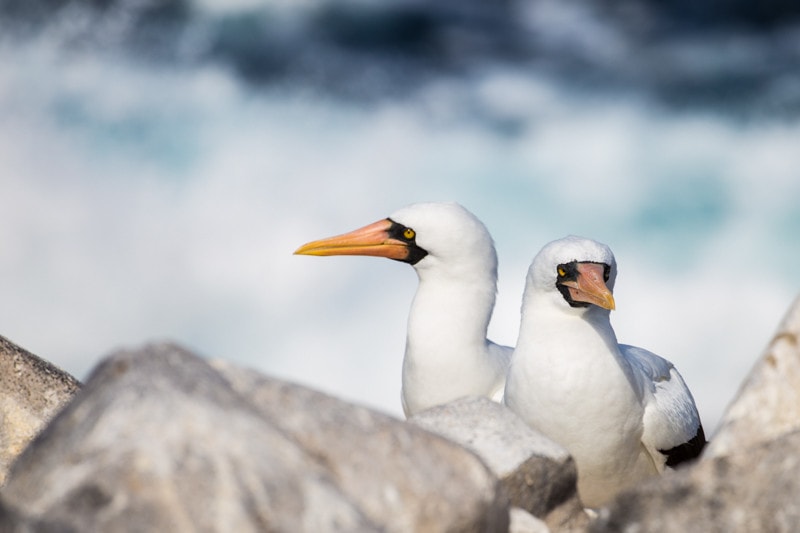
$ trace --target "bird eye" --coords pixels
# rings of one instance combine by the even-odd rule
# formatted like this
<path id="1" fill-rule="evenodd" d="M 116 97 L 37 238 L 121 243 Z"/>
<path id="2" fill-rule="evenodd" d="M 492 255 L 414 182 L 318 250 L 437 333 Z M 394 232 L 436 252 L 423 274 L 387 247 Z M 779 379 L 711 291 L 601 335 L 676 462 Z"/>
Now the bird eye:
<path id="1" fill-rule="evenodd" d="M 406 228 L 403 233 L 403 235 L 406 239 L 410 240 L 414 238 L 415 236 L 415 232 L 414 230 L 410 228 Z"/>
<path id="2" fill-rule="evenodd" d="M 568 274 L 563 266 L 558 266 L 557 268 L 557 272 L 560 277 L 564 277 Z"/>

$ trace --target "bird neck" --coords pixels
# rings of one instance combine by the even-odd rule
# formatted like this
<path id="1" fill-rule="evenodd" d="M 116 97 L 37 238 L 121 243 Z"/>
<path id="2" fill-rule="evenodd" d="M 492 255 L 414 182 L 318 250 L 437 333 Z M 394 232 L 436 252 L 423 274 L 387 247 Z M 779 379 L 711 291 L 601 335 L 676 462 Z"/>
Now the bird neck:
<path id="1" fill-rule="evenodd" d="M 517 345 L 523 347 L 529 343 L 536 345 L 562 344 L 575 345 L 576 336 L 582 338 L 584 345 L 605 345 L 611 348 L 607 353 L 616 354 L 617 339 L 610 322 L 610 311 L 595 306 L 577 308 L 565 307 L 562 295 L 549 293 L 545 294 L 535 293 L 527 296 L 522 312 L 520 335 Z M 561 339 L 562 334 L 570 337 Z"/>
<path id="2" fill-rule="evenodd" d="M 414 357 L 423 358 L 429 361 L 448 359 L 453 357 L 464 358 L 478 355 L 479 351 L 485 349 L 487 331 L 495 301 L 496 291 L 496 282 L 493 276 L 467 281 L 463 279 L 444 276 L 430 276 L 420 275 L 419 285 L 411 306 L 409 315 L 406 357 Z"/>

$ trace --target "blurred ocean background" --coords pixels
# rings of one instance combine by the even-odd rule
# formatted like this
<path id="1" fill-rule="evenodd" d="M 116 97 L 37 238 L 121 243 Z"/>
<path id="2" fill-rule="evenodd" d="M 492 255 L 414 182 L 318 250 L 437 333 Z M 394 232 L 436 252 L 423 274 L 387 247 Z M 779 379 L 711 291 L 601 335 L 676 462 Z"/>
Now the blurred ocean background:
<path id="1" fill-rule="evenodd" d="M 521 295 L 528 263 L 543 244 L 572 232 L 610 244 L 620 267 L 613 320 L 620 341 L 645 347 L 673 361 L 692 389 L 709 433 L 800 290 L 800 3 L 786 1 L 525 0 L 0 0 L 0 334 L 82 378 L 111 349 L 171 338 L 209 357 L 222 357 L 401 416 L 399 392 L 407 313 L 417 278 L 408 265 L 375 258 L 310 258 L 291 255 L 303 242 L 355 229 L 412 202 L 454 199 L 476 213 L 493 233 L 500 260 L 498 301 L 490 331 L 493 341 L 515 344 Z"/>

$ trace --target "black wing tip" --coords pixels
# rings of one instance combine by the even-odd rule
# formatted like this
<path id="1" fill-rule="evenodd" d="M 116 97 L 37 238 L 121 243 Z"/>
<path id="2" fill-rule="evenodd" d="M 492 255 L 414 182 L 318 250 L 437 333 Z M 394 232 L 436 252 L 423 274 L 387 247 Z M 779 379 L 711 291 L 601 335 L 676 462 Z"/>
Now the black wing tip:
<path id="1" fill-rule="evenodd" d="M 683 463 L 693 461 L 700 455 L 707 443 L 702 425 L 700 423 L 696 434 L 691 440 L 667 450 L 658 450 L 667 457 L 666 466 L 674 467 Z"/>

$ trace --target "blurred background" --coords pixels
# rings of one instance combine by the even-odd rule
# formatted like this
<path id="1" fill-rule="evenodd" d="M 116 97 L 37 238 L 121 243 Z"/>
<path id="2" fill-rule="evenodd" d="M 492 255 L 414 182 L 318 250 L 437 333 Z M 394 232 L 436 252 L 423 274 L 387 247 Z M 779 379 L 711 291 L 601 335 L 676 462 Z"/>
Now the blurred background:
<path id="1" fill-rule="evenodd" d="M 0 0 L 0 334 L 82 378 L 110 350 L 158 339 L 173 339 L 207 356 L 224 358 L 400 416 L 400 376 L 407 313 L 417 282 L 412 267 L 378 258 L 292 256 L 299 244 L 371 223 L 412 202 L 457 200 L 482 219 L 494 236 L 500 260 L 498 301 L 490 332 L 495 342 L 515 344 L 523 283 L 529 262 L 543 244 L 572 232 L 610 244 L 620 266 L 613 323 L 620 341 L 648 348 L 675 362 L 693 391 L 709 434 L 800 289 L 800 3 L 785 1 L 524 0 Z"/>

